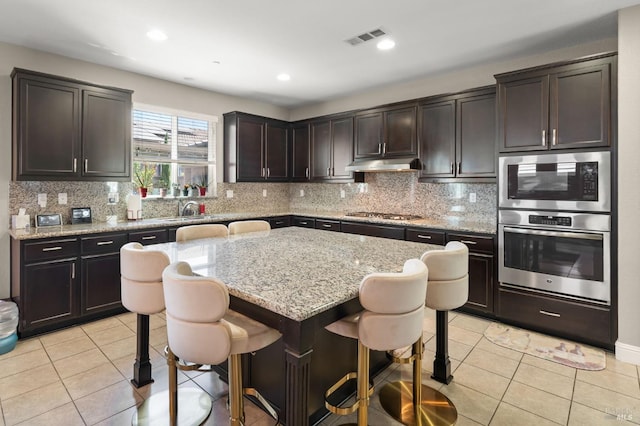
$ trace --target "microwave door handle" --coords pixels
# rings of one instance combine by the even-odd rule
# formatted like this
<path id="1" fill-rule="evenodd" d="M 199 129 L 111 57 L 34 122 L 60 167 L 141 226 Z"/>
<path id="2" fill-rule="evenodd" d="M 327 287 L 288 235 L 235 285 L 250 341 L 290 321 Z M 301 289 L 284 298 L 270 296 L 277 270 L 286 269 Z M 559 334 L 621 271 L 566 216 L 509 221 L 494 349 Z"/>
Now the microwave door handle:
<path id="1" fill-rule="evenodd" d="M 525 234 L 558 237 L 579 239 L 598 240 L 602 240 L 603 238 L 601 234 L 581 233 L 572 232 L 552 231 L 517 228 L 505 227 L 502 229 L 506 232 L 509 232 L 521 234 Z"/>

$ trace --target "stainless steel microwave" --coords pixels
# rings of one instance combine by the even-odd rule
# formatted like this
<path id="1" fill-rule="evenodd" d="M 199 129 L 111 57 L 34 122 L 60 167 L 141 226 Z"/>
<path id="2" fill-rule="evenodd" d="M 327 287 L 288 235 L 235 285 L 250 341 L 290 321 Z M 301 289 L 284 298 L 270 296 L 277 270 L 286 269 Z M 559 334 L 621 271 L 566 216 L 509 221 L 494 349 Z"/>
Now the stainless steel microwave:
<path id="1" fill-rule="evenodd" d="M 499 158 L 498 197 L 499 208 L 521 208 L 541 210 L 560 210 L 606 212 L 611 212 L 611 164 L 610 153 L 606 151 L 598 152 L 560 153 L 519 156 L 504 156 Z"/>

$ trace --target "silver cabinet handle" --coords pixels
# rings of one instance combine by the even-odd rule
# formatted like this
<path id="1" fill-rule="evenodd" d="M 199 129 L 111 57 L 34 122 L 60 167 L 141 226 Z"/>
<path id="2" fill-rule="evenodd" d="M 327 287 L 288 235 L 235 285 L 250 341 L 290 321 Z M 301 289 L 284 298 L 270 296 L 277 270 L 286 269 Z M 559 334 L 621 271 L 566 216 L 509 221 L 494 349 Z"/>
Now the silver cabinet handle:
<path id="1" fill-rule="evenodd" d="M 478 242 L 466 240 L 460 240 L 460 242 L 465 244 L 476 245 L 477 243 Z"/>
<path id="2" fill-rule="evenodd" d="M 428 239 L 428 240 L 432 239 L 432 237 L 428 235 L 423 235 L 419 234 L 418 233 L 417 238 L 424 239 Z"/>
<path id="3" fill-rule="evenodd" d="M 270 168 L 265 169 L 267 170 L 267 177 L 270 177 Z"/>
<path id="4" fill-rule="evenodd" d="M 556 313 L 550 312 L 543 310 L 539 310 L 539 314 L 540 313 L 547 316 L 556 317 L 561 317 L 561 315 Z"/>
<path id="5" fill-rule="evenodd" d="M 72 274 L 71 278 L 74 279 L 75 279 L 76 272 L 76 268 L 75 263 L 72 263 Z"/>
<path id="6" fill-rule="evenodd" d="M 145 240 L 152 240 L 157 238 L 157 236 L 144 236 L 140 239 Z"/>
<path id="7" fill-rule="evenodd" d="M 84 162 L 84 173 L 87 173 L 88 169 L 88 159 L 85 159 Z"/>
<path id="8" fill-rule="evenodd" d="M 332 225 L 330 224 L 322 224 L 323 227 L 327 228 L 331 228 Z"/>
<path id="9" fill-rule="evenodd" d="M 73 161 L 73 171 L 74 173 L 77 172 L 77 158 L 74 158 Z"/>
<path id="10" fill-rule="evenodd" d="M 382 147 L 382 143 L 378 143 L 378 154 L 382 154 L 383 152 Z"/>
<path id="11" fill-rule="evenodd" d="M 383 155 L 386 154 L 386 143 L 385 141 L 382 145 L 382 153 Z"/>
<path id="12" fill-rule="evenodd" d="M 60 246 L 54 246 L 56 247 L 51 247 L 43 248 L 42 251 L 44 252 L 53 251 L 62 250 L 62 247 Z"/>
<path id="13" fill-rule="evenodd" d="M 556 129 L 554 129 L 556 128 L 552 129 L 552 145 L 555 146 L 556 144 Z"/>
<path id="14" fill-rule="evenodd" d="M 113 244 L 113 241 L 100 241 L 102 242 L 97 242 L 97 245 L 100 246 L 105 245 L 109 245 Z"/>
<path id="15" fill-rule="evenodd" d="M 275 223 L 276 225 L 280 225 L 284 223 L 284 221 L 276 221 Z"/>
<path id="16" fill-rule="evenodd" d="M 546 146 L 546 130 L 543 129 L 542 132 L 542 146 Z"/>
<path id="17" fill-rule="evenodd" d="M 261 168 L 261 177 L 264 177 L 265 175 L 265 169 L 263 168 Z"/>
<path id="18" fill-rule="evenodd" d="M 327 176 L 330 176 L 330 169 L 328 166 L 327 171 Z"/>
<path id="19" fill-rule="evenodd" d="M 309 176 L 309 167 L 306 167 L 305 172 L 305 177 L 308 178 Z"/>
<path id="20" fill-rule="evenodd" d="M 306 221 L 300 221 L 299 224 L 306 225 L 309 223 Z"/>

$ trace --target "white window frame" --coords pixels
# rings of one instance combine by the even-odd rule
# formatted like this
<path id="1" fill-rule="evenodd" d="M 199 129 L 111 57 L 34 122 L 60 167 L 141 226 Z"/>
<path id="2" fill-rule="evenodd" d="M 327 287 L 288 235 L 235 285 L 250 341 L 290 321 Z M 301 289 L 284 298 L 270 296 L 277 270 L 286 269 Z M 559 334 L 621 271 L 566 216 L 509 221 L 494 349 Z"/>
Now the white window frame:
<path id="1" fill-rule="evenodd" d="M 208 131 L 208 152 L 207 156 L 209 183 L 208 195 L 217 197 L 217 170 L 216 142 L 217 124 L 219 121 L 217 116 L 176 109 L 141 103 L 134 102 L 132 106 L 132 114 L 134 110 L 148 111 L 155 113 L 170 115 L 172 116 L 172 127 L 177 127 L 177 117 L 192 118 L 209 122 Z M 178 163 L 185 164 L 205 164 L 200 162 L 180 161 L 177 157 L 177 132 L 172 132 L 172 149 L 170 162 L 171 166 L 171 175 L 176 177 L 177 173 Z M 132 135 L 132 141 L 131 145 L 132 153 L 132 159 L 131 168 L 136 161 L 135 152 L 135 143 Z M 164 161 L 154 160 L 154 162 L 162 163 Z"/>

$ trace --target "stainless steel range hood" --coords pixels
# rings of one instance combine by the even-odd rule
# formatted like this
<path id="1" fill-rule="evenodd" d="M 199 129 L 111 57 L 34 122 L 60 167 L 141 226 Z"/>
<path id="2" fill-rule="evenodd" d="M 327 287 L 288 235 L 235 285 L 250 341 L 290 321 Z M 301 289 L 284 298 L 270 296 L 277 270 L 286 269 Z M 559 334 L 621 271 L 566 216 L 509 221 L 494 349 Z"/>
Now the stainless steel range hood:
<path id="1" fill-rule="evenodd" d="M 350 164 L 344 169 L 348 172 L 379 172 L 402 171 L 420 170 L 420 162 L 418 158 L 412 157 L 405 157 L 403 158 L 375 159 L 368 159 L 356 160 Z"/>

